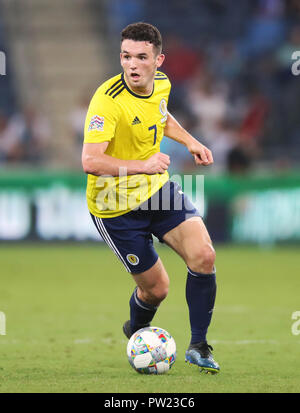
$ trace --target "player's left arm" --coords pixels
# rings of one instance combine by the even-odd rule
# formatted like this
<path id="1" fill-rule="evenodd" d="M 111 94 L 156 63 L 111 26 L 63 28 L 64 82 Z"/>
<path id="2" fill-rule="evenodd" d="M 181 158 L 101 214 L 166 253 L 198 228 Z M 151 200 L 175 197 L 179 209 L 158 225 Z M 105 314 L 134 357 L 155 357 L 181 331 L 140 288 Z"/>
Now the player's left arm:
<path id="1" fill-rule="evenodd" d="M 202 144 L 184 129 L 172 115 L 168 111 L 168 115 L 164 131 L 164 135 L 186 146 L 189 151 L 194 157 L 195 163 L 198 165 L 202 165 L 206 166 L 213 163 L 213 158 L 212 153 L 207 147 Z"/>

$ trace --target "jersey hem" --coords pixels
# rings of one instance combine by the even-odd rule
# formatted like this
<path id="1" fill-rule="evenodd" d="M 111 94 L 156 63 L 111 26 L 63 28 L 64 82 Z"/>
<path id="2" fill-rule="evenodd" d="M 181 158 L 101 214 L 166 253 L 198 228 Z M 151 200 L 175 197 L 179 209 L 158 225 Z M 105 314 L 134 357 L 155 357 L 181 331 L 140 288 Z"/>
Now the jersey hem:
<path id="1" fill-rule="evenodd" d="M 169 180 L 169 176 L 168 175 L 166 181 L 163 181 L 157 188 L 150 196 L 144 199 L 139 203 L 134 207 L 136 208 L 125 210 L 119 211 L 115 211 L 110 214 L 102 214 L 98 212 L 93 210 L 88 207 L 89 212 L 95 216 L 102 219 L 108 218 L 112 218 L 120 216 L 135 210 L 137 208 L 149 199 L 165 185 Z"/>

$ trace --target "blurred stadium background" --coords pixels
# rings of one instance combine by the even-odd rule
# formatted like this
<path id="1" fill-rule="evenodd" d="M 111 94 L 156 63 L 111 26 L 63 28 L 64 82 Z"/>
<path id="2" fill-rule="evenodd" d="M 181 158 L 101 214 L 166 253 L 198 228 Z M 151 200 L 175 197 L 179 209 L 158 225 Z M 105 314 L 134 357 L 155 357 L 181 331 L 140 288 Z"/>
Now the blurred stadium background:
<path id="1" fill-rule="evenodd" d="M 85 177 L 81 169 L 81 154 L 84 120 L 89 100 L 98 86 L 107 78 L 121 71 L 119 63 L 119 33 L 124 26 L 134 21 L 147 21 L 156 25 L 162 33 L 167 60 L 162 68 L 169 76 L 173 86 L 168 108 L 187 129 L 212 149 L 215 160 L 214 166 L 197 171 L 187 151 L 166 138 L 160 148 L 171 155 L 170 174 L 205 174 L 205 220 L 215 242 L 229 242 L 265 244 L 300 241 L 300 171 L 299 166 L 300 144 L 300 76 L 292 74 L 292 53 L 300 49 L 300 0 L 294 0 L 211 0 L 165 1 L 125 0 L 0 0 L 0 50 L 6 54 L 6 74 L 0 76 L 0 237 L 2 241 L 40 240 L 94 240 L 98 236 L 90 221 L 85 204 Z M 186 191 L 195 197 L 195 184 L 189 182 Z"/>
<path id="2" fill-rule="evenodd" d="M 300 0 L 21 0 L 0 0 L 0 93 L 0 313 L 7 316 L 6 337 L 0 335 L 0 392 L 61 391 L 72 392 L 99 391 L 200 392 L 299 392 L 299 328 L 291 334 L 292 314 L 297 316 L 299 307 L 300 177 L 300 63 L 292 59 L 293 52 L 300 51 Z M 200 378 L 184 366 L 184 354 L 188 339 L 185 327 L 189 321 L 184 296 L 185 264 L 167 248 L 157 245 L 172 281 L 167 302 L 154 320 L 174 335 L 178 349 L 178 360 L 174 369 L 158 386 L 154 378 L 137 377 L 130 367 L 123 352 L 126 342 L 119 331 L 134 283 L 108 248 L 98 248 L 102 244 L 88 214 L 85 198 L 86 177 L 81 168 L 83 125 L 89 100 L 98 86 L 105 80 L 121 71 L 119 63 L 119 33 L 124 26 L 137 20 L 155 24 L 162 33 L 167 58 L 162 68 L 172 81 L 169 109 L 188 130 L 213 150 L 215 163 L 212 167 L 196 169 L 192 158 L 184 148 L 165 138 L 160 149 L 171 156 L 170 176 L 182 180 L 184 189 L 204 212 L 204 218 L 217 249 L 218 291 L 215 317 L 209 332 L 209 338 L 224 372 L 212 380 Z M 198 192 L 197 177 L 204 173 L 205 203 Z M 112 279 L 118 283 L 114 291 L 118 306 L 112 305 Z"/>

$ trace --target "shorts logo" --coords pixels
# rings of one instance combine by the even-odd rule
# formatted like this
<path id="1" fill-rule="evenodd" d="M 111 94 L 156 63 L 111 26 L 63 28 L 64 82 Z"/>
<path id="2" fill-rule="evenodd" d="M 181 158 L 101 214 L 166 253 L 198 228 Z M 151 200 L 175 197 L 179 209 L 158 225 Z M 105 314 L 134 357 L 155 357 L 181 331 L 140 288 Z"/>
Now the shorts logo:
<path id="1" fill-rule="evenodd" d="M 134 254 L 127 254 L 126 258 L 129 263 L 133 265 L 137 265 L 139 262 L 139 258 Z"/>
<path id="2" fill-rule="evenodd" d="M 104 129 L 104 117 L 101 117 L 97 115 L 96 115 L 92 117 L 89 126 L 88 131 L 94 130 L 103 131 Z"/>

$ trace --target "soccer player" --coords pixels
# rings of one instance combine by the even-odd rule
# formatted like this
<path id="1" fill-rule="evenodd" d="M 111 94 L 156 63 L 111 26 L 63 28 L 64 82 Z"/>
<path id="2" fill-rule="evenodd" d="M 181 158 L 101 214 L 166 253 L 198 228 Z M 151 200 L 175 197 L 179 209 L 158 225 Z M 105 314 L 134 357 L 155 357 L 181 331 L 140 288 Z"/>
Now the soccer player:
<path id="1" fill-rule="evenodd" d="M 168 77 L 158 70 L 166 57 L 162 53 L 162 41 L 160 32 L 151 24 L 139 22 L 131 24 L 122 31 L 120 60 L 123 72 L 103 83 L 97 90 L 90 103 L 86 119 L 82 158 L 83 170 L 88 174 L 87 185 L 87 203 L 93 222 L 104 240 L 121 261 L 136 283 L 136 287 L 130 299 L 130 319 L 123 324 L 123 331 L 128 338 L 140 328 L 149 326 L 160 304 L 168 294 L 169 277 L 153 245 L 152 234 L 176 251 L 187 265 L 186 298 L 188 304 L 191 332 L 191 340 L 185 356 L 187 362 L 200 366 L 201 370 L 213 373 L 219 372 L 219 366 L 212 357 L 212 348 L 206 341 L 207 330 L 210 324 L 216 295 L 215 254 L 210 237 L 198 211 L 183 193 L 179 185 L 169 180 L 168 169 L 171 160 L 168 155 L 160 152 L 160 141 L 166 136 L 184 145 L 194 158 L 195 164 L 205 166 L 214 163 L 211 151 L 188 133 L 167 110 L 168 100 L 171 86 Z"/>

